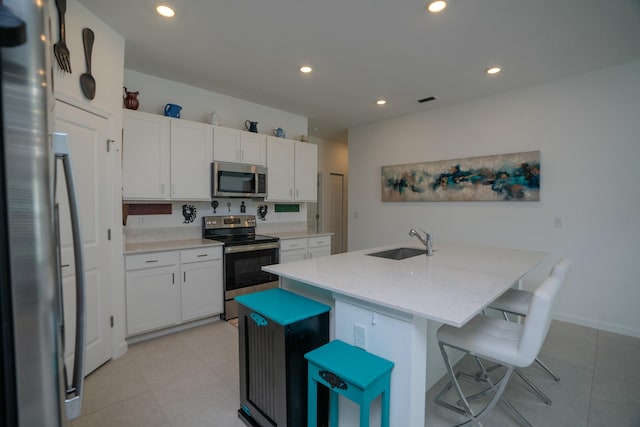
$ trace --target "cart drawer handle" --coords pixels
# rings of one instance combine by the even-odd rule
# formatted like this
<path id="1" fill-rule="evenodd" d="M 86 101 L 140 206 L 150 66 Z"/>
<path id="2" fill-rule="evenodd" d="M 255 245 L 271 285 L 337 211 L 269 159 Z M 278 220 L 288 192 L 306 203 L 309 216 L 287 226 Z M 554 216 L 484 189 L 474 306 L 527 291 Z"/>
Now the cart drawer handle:
<path id="1" fill-rule="evenodd" d="M 266 326 L 268 323 L 266 319 L 264 317 L 257 313 L 251 313 L 250 317 L 252 318 L 257 325 L 258 326 Z"/>
<path id="2" fill-rule="evenodd" d="M 335 374 L 331 372 L 322 370 L 324 371 L 319 371 L 320 377 L 328 383 L 332 388 L 336 388 L 344 390 L 347 390 L 347 385 L 344 380 Z"/>

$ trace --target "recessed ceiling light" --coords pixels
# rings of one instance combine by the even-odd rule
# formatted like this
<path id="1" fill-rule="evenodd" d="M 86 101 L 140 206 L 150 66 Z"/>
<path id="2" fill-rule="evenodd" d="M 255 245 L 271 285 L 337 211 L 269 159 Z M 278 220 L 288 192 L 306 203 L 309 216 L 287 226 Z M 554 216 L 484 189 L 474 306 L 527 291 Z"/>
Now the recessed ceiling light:
<path id="1" fill-rule="evenodd" d="M 376 104 L 379 105 L 384 105 L 388 102 L 384 99 L 380 99 L 376 101 Z"/>
<path id="2" fill-rule="evenodd" d="M 301 72 L 304 73 L 310 73 L 312 71 L 312 67 L 308 66 L 302 66 L 300 69 Z"/>
<path id="3" fill-rule="evenodd" d="M 436 13 L 440 12 L 445 9 L 447 5 L 446 1 L 442 0 L 431 0 L 429 1 L 428 1 L 426 6 L 428 11 L 432 13 Z"/>
<path id="4" fill-rule="evenodd" d="M 502 70 L 502 68 L 498 66 L 495 66 L 491 67 L 486 70 L 486 74 L 490 75 L 494 75 L 499 74 Z"/>
<path id="5" fill-rule="evenodd" d="M 156 6 L 156 12 L 162 16 L 167 17 L 173 17 L 175 16 L 175 12 L 173 8 L 169 6 L 164 4 L 161 4 Z"/>

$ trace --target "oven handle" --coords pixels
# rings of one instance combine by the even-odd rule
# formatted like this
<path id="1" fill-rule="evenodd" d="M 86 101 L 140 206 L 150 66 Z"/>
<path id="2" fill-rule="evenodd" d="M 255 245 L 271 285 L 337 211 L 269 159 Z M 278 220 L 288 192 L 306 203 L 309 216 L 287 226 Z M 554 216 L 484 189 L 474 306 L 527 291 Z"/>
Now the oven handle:
<path id="1" fill-rule="evenodd" d="M 229 246 L 225 246 L 224 253 L 227 254 L 246 252 L 253 251 L 268 249 L 279 249 L 281 243 L 277 242 L 273 242 L 271 243 L 265 243 L 245 245 Z"/>

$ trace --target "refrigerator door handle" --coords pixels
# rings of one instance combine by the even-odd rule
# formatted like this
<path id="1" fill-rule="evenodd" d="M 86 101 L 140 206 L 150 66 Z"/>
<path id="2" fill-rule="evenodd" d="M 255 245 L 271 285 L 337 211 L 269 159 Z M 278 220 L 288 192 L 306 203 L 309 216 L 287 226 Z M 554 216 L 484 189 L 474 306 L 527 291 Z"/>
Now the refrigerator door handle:
<path id="1" fill-rule="evenodd" d="M 58 159 L 62 161 L 66 180 L 73 241 L 75 268 L 76 290 L 76 324 L 73 375 L 71 385 L 65 384 L 66 391 L 65 404 L 67 419 L 74 419 L 80 415 L 84 380 L 83 374 L 85 361 L 85 332 L 86 326 L 85 303 L 85 285 L 82 247 L 77 200 L 67 135 L 63 133 L 53 133 L 53 145 L 55 154 L 56 164 Z M 67 379 L 65 375 L 65 383 Z"/>

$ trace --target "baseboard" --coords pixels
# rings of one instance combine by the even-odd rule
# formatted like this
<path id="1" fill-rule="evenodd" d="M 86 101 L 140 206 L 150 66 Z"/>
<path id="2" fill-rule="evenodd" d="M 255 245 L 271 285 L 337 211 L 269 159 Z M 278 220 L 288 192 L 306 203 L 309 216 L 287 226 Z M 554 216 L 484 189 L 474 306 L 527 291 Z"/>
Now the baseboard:
<path id="1" fill-rule="evenodd" d="M 150 332 L 132 336 L 126 338 L 126 342 L 129 344 L 133 344 L 155 338 L 189 329 L 211 323 L 221 321 L 219 315 L 215 316 L 190 322 Z"/>
<path id="2" fill-rule="evenodd" d="M 640 329 L 634 328 L 630 328 L 616 324 L 606 322 L 596 321 L 581 317 L 558 313 L 554 317 L 554 319 L 591 328 L 637 338 L 640 338 Z"/>

